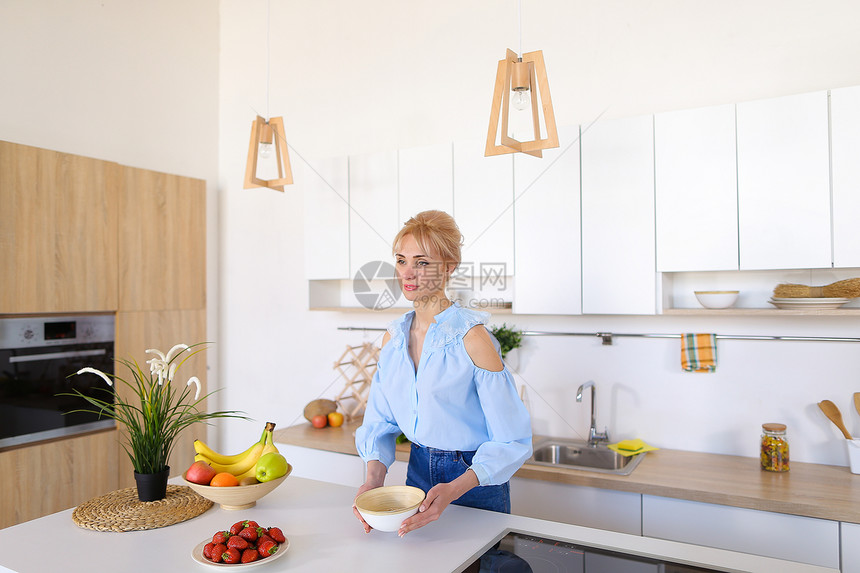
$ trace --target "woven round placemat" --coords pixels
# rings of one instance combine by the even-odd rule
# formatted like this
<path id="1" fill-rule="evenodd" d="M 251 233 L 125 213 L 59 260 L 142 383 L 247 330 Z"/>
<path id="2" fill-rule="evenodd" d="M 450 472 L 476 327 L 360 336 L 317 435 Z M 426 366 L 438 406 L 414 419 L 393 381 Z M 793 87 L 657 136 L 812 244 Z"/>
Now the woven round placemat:
<path id="1" fill-rule="evenodd" d="M 72 518 L 76 525 L 83 528 L 101 531 L 121 532 L 154 529 L 182 522 L 202 514 L 212 506 L 213 502 L 202 497 L 188 487 L 168 484 L 166 499 L 150 502 L 142 502 L 138 500 L 136 487 L 121 489 L 90 500 L 80 505 L 73 511 Z"/>

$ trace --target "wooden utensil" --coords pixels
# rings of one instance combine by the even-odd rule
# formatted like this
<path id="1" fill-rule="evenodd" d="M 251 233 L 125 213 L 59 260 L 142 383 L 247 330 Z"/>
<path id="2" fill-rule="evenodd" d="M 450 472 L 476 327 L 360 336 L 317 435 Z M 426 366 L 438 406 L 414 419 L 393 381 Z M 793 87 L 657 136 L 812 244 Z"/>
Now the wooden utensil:
<path id="1" fill-rule="evenodd" d="M 841 413 L 837 406 L 831 400 L 823 400 L 817 404 L 822 411 L 840 430 L 846 439 L 851 440 L 852 437 L 844 425 Z"/>
<path id="2" fill-rule="evenodd" d="M 860 392 L 857 392 L 853 395 L 855 407 L 858 413 L 860 413 Z"/>

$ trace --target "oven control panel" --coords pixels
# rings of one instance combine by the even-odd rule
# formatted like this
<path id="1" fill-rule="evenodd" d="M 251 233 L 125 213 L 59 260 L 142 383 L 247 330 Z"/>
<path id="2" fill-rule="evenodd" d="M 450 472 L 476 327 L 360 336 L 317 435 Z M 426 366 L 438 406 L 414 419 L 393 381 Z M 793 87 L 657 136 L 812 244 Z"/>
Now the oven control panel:
<path id="1" fill-rule="evenodd" d="M 109 342 L 114 340 L 115 317 L 111 315 L 84 315 L 80 316 L 49 316 L 4 318 L 0 319 L 0 349 L 28 348 L 74 344 Z"/>

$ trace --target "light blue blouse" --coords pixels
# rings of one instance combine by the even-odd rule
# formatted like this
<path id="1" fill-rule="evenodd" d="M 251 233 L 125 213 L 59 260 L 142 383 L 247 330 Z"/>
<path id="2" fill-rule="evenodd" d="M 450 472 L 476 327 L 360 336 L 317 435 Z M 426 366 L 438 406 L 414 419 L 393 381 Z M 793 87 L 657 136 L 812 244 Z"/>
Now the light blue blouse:
<path id="1" fill-rule="evenodd" d="M 376 373 L 373 377 L 363 424 L 356 432 L 356 447 L 363 461 L 378 460 L 388 467 L 395 460 L 395 438 L 402 432 L 412 443 L 443 450 L 476 451 L 471 466 L 481 485 L 496 485 L 507 481 L 532 453 L 532 437 L 530 417 L 517 393 L 513 379 L 507 368 L 496 373 L 477 367 L 466 352 L 462 338 L 473 326 L 487 323 L 490 314 L 462 308 L 456 303 L 437 315 L 427 331 L 417 373 L 408 351 L 409 332 L 415 312 L 411 311 L 389 324 L 390 341 L 381 349 Z"/>

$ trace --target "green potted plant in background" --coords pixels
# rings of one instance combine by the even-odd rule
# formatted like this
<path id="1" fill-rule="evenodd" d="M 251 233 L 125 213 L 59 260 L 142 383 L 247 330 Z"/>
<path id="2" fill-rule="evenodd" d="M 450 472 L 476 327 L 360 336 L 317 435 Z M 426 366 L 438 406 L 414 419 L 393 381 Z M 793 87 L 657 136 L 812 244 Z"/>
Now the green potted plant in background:
<path id="1" fill-rule="evenodd" d="M 145 351 L 156 356 L 146 362 L 150 365 L 149 374 L 145 373 L 136 361 L 117 359 L 116 362 L 128 368 L 133 378 L 129 381 L 116 374 L 107 374 L 94 368 L 86 367 L 72 375 L 94 374 L 101 377 L 111 388 L 119 381 L 127 389 L 127 393 L 104 387 L 105 399 L 85 395 L 77 390 L 64 394 L 84 398 L 90 405 L 73 411 L 91 412 L 114 420 L 125 429 L 123 446 L 133 465 L 139 501 L 153 501 L 165 498 L 169 470 L 168 461 L 175 442 L 182 430 L 194 424 L 217 418 L 233 418 L 250 419 L 237 411 L 201 412 L 200 406 L 212 393 L 200 396 L 200 380 L 195 376 L 190 377 L 185 385 L 178 388 L 173 384 L 175 374 L 185 361 L 205 349 L 205 342 L 193 345 L 177 344 L 166 354 L 153 348 Z"/>
<path id="2" fill-rule="evenodd" d="M 516 327 L 507 327 L 506 322 L 499 326 L 493 326 L 490 330 L 500 344 L 501 356 L 504 361 L 509 353 L 513 350 L 522 346 L 522 331 L 514 329 Z"/>

